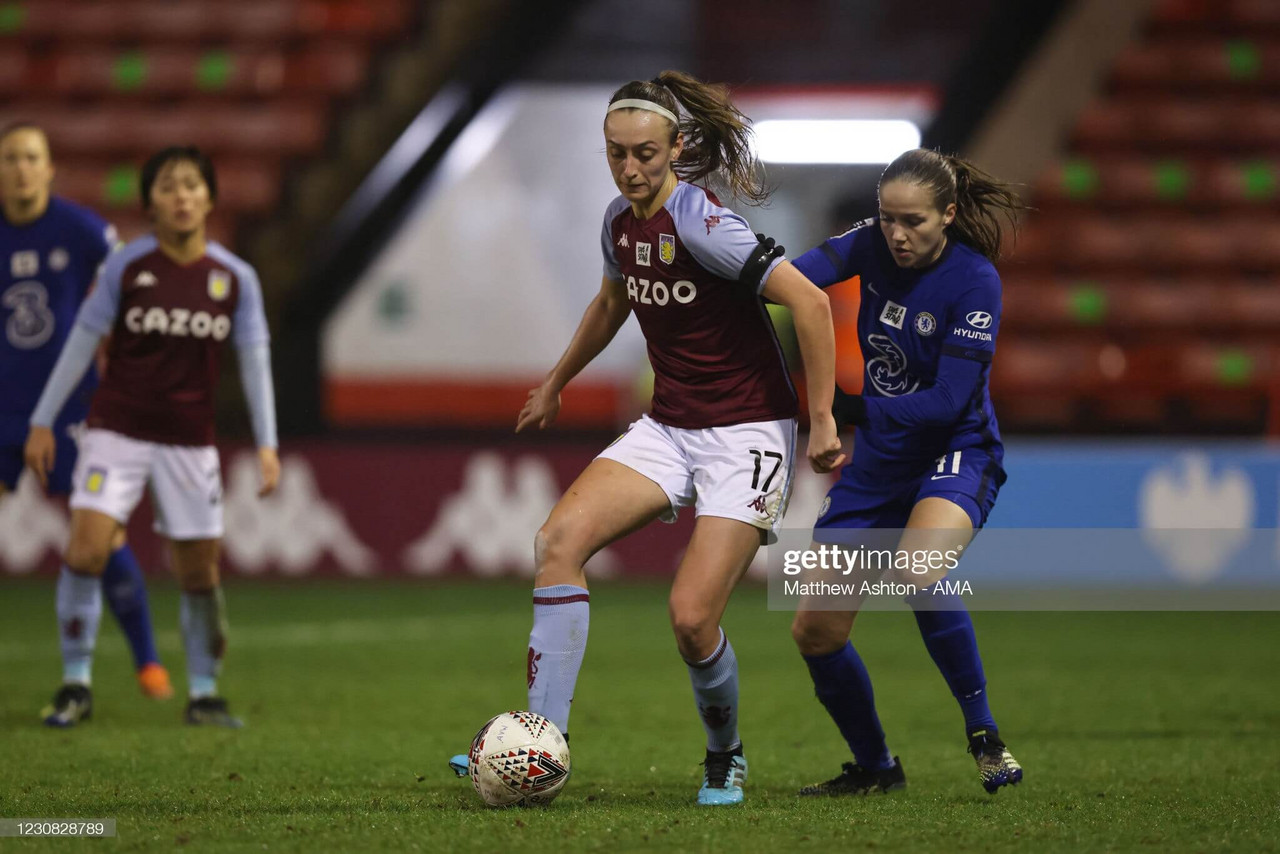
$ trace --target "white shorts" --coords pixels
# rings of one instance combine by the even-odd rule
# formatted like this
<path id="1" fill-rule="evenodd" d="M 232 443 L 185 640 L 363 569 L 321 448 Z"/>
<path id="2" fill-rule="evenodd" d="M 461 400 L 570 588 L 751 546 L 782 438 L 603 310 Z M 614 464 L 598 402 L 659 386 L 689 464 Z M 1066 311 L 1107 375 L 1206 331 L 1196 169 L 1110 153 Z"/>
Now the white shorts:
<path id="1" fill-rule="evenodd" d="M 775 542 L 791 493 L 798 425 L 795 419 L 747 423 L 702 429 L 683 429 L 660 424 L 646 415 L 629 426 L 628 430 L 597 456 L 625 465 L 657 483 L 667 495 L 672 508 L 662 521 L 674 522 L 680 507 L 694 505 L 696 516 L 706 515 L 740 520 L 766 531 L 767 543 Z"/>
<path id="2" fill-rule="evenodd" d="M 94 510 L 125 524 L 141 499 L 144 488 L 150 483 L 157 533 L 174 540 L 215 539 L 223 536 L 223 502 L 219 455 L 214 446 L 193 447 L 162 444 L 134 439 L 108 430 L 88 429 L 81 437 L 70 502 L 71 508 Z"/>

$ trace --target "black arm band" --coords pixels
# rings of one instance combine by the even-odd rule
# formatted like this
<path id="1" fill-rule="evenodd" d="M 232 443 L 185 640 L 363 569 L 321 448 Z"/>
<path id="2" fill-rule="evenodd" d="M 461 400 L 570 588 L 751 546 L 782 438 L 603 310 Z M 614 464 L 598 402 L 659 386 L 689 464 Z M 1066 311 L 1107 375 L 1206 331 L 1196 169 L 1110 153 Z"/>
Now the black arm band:
<path id="1" fill-rule="evenodd" d="M 857 426 L 867 426 L 867 409 L 866 402 L 862 395 L 851 395 L 846 393 L 837 384 L 833 398 L 832 413 L 838 425 L 843 424 L 853 424 Z"/>
<path id="2" fill-rule="evenodd" d="M 784 255 L 784 247 L 777 245 L 772 238 L 767 238 L 762 234 L 756 234 L 759 244 L 751 252 L 739 275 L 739 281 L 756 291 L 760 289 L 762 279 L 773 260 Z"/>
<path id="3" fill-rule="evenodd" d="M 941 351 L 943 355 L 972 360 L 984 363 L 988 363 L 992 361 L 992 352 L 968 348 L 958 345 L 947 343 L 942 346 Z"/>

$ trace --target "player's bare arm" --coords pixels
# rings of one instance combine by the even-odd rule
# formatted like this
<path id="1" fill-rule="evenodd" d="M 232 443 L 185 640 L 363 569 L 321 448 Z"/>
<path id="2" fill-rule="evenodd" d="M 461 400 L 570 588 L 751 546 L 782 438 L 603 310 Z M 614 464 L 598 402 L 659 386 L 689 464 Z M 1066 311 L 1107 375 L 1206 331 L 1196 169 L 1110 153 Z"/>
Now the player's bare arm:
<path id="1" fill-rule="evenodd" d="M 566 385 L 602 351 L 615 336 L 631 312 L 631 306 L 627 298 L 623 282 L 604 277 L 599 292 L 589 305 L 567 349 L 541 386 L 530 391 L 526 403 L 519 415 L 516 428 L 517 434 L 532 424 L 543 430 L 555 421 L 560 407 L 560 393 Z"/>
<path id="2" fill-rule="evenodd" d="M 836 469 L 844 462 L 836 423 L 830 411 L 834 392 L 835 350 L 834 332 L 829 299 L 824 292 L 812 284 L 789 262 L 784 261 L 770 274 L 762 292 L 763 297 L 791 309 L 806 375 L 810 418 L 810 434 L 807 454 L 813 471 L 825 474 Z"/>

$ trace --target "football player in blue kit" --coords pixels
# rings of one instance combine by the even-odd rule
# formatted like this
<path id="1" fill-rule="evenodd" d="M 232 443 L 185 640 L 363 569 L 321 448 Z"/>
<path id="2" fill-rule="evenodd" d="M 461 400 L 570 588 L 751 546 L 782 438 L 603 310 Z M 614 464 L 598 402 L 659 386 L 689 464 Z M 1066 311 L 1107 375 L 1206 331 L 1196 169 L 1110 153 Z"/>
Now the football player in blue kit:
<path id="1" fill-rule="evenodd" d="M 47 140 L 40 127 L 18 123 L 0 131 L 0 427 L 0 500 L 15 489 L 24 465 L 23 450 L 31 414 L 101 264 L 116 242 L 114 230 L 92 211 L 49 194 L 54 172 Z M 104 594 L 131 647 L 140 688 L 148 697 L 163 699 L 172 696 L 170 680 L 156 653 L 144 580 L 138 562 L 121 534 L 115 543 L 102 582 Z M 51 495 L 68 495 L 77 452 L 72 433 L 83 423 L 98 376 L 91 369 L 60 413 L 54 428 L 61 441 L 48 485 Z"/>
<path id="2" fill-rule="evenodd" d="M 864 389 L 856 396 L 837 389 L 834 411 L 838 423 L 856 425 L 853 453 L 817 518 L 814 541 L 838 538 L 838 529 L 903 529 L 897 548 L 911 554 L 919 547 L 962 550 L 985 522 L 1004 480 L 1003 445 L 987 387 L 1001 314 L 1001 282 L 993 264 L 1001 245 L 1003 216 L 1009 219 L 1023 206 L 1009 188 L 960 159 L 917 148 L 898 157 L 884 171 L 879 182 L 879 216 L 825 242 L 794 261 L 797 268 L 820 288 L 860 276 L 859 341 L 865 363 Z M 860 600 L 844 611 L 797 610 L 792 635 L 808 665 L 818 695 L 855 755 L 836 778 L 802 789 L 802 795 L 856 794 L 902 788 L 906 781 L 900 761 L 889 752 L 875 708 L 870 677 L 849 637 Z M 946 570 L 931 570 L 919 575 L 903 573 L 896 580 L 914 584 L 915 593 L 908 596 L 926 646 L 963 711 L 969 746 L 985 790 L 991 793 L 1022 780 L 1022 769 L 1005 746 L 988 705 L 984 673 L 971 618 L 959 594 L 936 587 Z"/>

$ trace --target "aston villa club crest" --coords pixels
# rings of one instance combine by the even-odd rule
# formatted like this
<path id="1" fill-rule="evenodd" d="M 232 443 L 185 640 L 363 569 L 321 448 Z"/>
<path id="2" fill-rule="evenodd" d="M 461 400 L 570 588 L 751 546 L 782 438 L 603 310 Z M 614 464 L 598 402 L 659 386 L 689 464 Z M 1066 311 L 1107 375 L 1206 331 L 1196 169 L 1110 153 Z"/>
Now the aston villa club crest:
<path id="1" fill-rule="evenodd" d="M 208 295 L 213 299 L 219 301 L 225 300 L 229 296 L 231 283 L 229 274 L 223 271 L 215 270 L 210 272 L 208 282 Z"/>
<path id="2" fill-rule="evenodd" d="M 664 234 L 660 234 L 659 247 L 659 259 L 665 264 L 669 265 L 675 260 L 675 239 L 674 235 Z"/>

